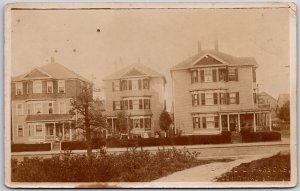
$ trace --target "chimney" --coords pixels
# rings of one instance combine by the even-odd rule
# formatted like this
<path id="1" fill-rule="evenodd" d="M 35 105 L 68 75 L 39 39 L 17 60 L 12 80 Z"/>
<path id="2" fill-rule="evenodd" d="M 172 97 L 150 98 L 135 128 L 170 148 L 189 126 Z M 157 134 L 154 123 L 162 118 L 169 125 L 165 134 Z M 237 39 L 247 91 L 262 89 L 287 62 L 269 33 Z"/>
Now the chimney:
<path id="1" fill-rule="evenodd" d="M 51 58 L 51 64 L 54 64 L 55 62 L 53 55 Z"/>
<path id="2" fill-rule="evenodd" d="M 216 51 L 220 51 L 219 50 L 218 40 L 215 40 L 215 45 L 214 43 L 215 49 Z"/>
<path id="3" fill-rule="evenodd" d="M 202 49 L 201 45 L 201 41 L 198 41 L 198 53 L 200 53 Z"/>

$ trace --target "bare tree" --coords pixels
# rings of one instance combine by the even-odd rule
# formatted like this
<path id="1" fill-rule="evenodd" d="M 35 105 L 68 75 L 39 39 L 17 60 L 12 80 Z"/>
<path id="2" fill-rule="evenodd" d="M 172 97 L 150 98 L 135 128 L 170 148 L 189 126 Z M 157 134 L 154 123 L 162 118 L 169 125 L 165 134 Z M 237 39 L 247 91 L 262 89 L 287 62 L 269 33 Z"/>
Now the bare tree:
<path id="1" fill-rule="evenodd" d="M 86 84 L 82 86 L 82 92 L 79 93 L 79 95 L 71 100 L 71 106 L 70 113 L 74 115 L 77 115 L 77 123 L 75 126 L 76 129 L 81 129 L 82 134 L 84 137 L 86 142 L 87 148 L 87 155 L 91 157 L 92 151 L 92 138 L 93 134 L 97 134 L 100 131 L 106 128 L 106 120 L 105 116 L 103 116 L 101 112 L 101 108 L 96 105 L 94 100 L 93 99 L 93 92 L 92 85 Z"/>

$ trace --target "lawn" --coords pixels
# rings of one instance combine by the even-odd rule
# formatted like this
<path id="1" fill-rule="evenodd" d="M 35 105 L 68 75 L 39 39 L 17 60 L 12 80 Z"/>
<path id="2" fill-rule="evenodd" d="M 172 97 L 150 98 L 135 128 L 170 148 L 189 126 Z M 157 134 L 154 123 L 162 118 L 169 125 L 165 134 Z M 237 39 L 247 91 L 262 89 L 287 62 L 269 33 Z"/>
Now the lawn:
<path id="1" fill-rule="evenodd" d="M 217 178 L 217 181 L 221 182 L 236 181 L 290 181 L 290 154 L 285 154 L 279 153 L 269 158 L 265 158 L 253 161 L 249 163 L 244 163 L 236 167 L 235 167 L 230 171 L 224 174 Z"/>
<path id="2" fill-rule="evenodd" d="M 144 182 L 151 181 L 178 171 L 200 165 L 209 164 L 207 163 L 230 161 L 229 159 L 215 160 L 197 160 L 198 152 L 191 152 L 185 149 L 184 150 L 172 149 L 163 149 L 159 150 L 155 153 L 151 153 L 147 151 L 138 151 L 134 148 L 126 152 L 119 154 L 109 154 L 102 150 L 90 157 L 85 156 L 85 155 L 73 154 L 69 151 L 61 154 L 62 155 L 46 159 L 35 157 L 37 158 L 26 158 L 21 162 L 12 159 L 12 182 Z"/>

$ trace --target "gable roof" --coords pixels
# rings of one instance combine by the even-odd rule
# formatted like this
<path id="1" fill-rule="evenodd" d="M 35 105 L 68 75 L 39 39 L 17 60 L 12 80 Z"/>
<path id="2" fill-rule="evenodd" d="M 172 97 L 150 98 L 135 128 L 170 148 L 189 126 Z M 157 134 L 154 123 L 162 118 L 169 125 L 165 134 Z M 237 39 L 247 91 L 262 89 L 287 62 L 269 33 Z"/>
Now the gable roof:
<path id="1" fill-rule="evenodd" d="M 276 101 L 276 99 L 272 96 L 269 94 L 265 92 L 260 92 L 259 94 L 259 98 L 264 97 L 264 96 L 270 98 L 268 99 L 273 99 L 271 100 Z"/>
<path id="2" fill-rule="evenodd" d="M 106 80 L 114 80 L 119 79 L 123 77 L 136 76 L 143 76 L 156 77 L 160 77 L 164 79 L 166 81 L 164 76 L 161 74 L 152 69 L 151 68 L 141 64 L 133 64 L 119 70 L 114 73 L 103 78 L 104 82 Z"/>
<path id="3" fill-rule="evenodd" d="M 90 82 L 90 81 L 72 71 L 64 66 L 60 64 L 54 62 L 40 67 L 37 67 L 32 70 L 28 73 L 22 74 L 18 76 L 12 78 L 12 81 L 19 81 L 23 80 L 27 78 L 36 78 L 34 79 L 43 78 L 64 79 L 78 79 L 86 82 Z M 46 75 L 49 75 L 47 76 L 49 77 L 45 76 Z M 44 76 L 42 75 L 43 74 L 44 74 Z"/>
<path id="4" fill-rule="evenodd" d="M 248 66 L 246 65 L 257 67 L 258 65 L 254 57 L 237 57 L 215 50 L 203 50 L 198 53 L 190 57 L 176 65 L 171 68 L 171 70 L 176 70 L 187 69 L 191 67 L 191 63 L 192 64 L 200 60 L 206 56 L 207 55 L 213 57 L 215 57 L 219 59 L 219 61 L 221 60 L 230 66 Z"/>

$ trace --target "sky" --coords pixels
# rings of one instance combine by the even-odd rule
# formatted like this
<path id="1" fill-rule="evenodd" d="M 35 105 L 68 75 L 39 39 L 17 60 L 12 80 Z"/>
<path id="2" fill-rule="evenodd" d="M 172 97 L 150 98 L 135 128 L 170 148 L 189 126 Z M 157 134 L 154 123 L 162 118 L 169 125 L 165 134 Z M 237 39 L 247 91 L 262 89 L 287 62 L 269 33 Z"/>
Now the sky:
<path id="1" fill-rule="evenodd" d="M 86 78 L 93 81 L 96 85 L 101 86 L 102 78 L 116 70 L 131 64 L 138 63 L 139 58 L 141 64 L 146 65 L 166 76 L 167 82 L 167 99 L 172 100 L 170 68 L 180 62 L 197 53 L 197 45 L 200 40 L 203 49 L 213 49 L 215 39 L 219 44 L 219 50 L 225 53 L 240 57 L 255 57 L 259 66 L 257 70 L 257 79 L 259 86 L 259 91 L 265 91 L 276 99 L 280 93 L 289 93 L 289 12 L 287 8 L 275 9 L 164 9 L 110 10 L 12 10 L 12 76 L 18 75 L 27 72 L 32 68 L 48 64 L 53 56 L 56 62 L 60 63 Z"/>

